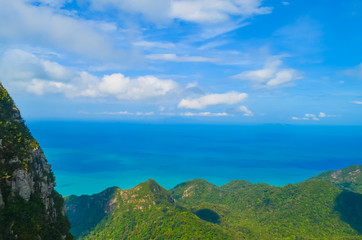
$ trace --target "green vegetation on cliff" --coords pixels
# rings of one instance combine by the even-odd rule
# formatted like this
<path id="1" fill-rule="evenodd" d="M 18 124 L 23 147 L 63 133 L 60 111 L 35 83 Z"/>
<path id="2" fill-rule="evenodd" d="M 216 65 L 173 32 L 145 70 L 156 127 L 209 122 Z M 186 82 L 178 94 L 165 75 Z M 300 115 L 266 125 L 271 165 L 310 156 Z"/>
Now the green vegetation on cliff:
<path id="1" fill-rule="evenodd" d="M 11 177 L 11 173 L 16 169 L 21 168 L 27 171 L 28 165 L 27 161 L 32 155 L 32 150 L 39 147 L 37 142 L 33 137 L 21 118 L 18 110 L 13 101 L 4 87 L 0 84 L 0 137 L 1 141 L 0 146 L 2 150 L 0 152 L 0 159 L 4 161 L 0 161 L 0 178 L 2 179 Z M 16 163 L 12 164 L 8 164 L 9 160 L 16 158 L 20 160 Z"/>
<path id="2" fill-rule="evenodd" d="M 21 118 L 20 113 L 6 90 L 0 82 L 0 239 L 9 240 L 16 239 L 25 240 L 56 240 L 73 239 L 69 232 L 70 226 L 69 222 L 63 211 L 64 203 L 63 197 L 54 190 L 55 183 L 55 179 L 42 151 L 37 142 L 33 137 Z"/>

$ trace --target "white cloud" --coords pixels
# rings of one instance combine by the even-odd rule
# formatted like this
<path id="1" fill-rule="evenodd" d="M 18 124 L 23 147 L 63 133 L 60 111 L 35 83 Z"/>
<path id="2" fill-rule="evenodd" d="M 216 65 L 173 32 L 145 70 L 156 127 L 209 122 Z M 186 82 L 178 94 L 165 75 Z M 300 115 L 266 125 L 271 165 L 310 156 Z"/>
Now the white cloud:
<path id="1" fill-rule="evenodd" d="M 277 72 L 276 71 L 275 77 L 266 82 L 266 86 L 271 87 L 284 85 L 298 79 L 298 77 L 295 70 L 293 69 L 284 69 Z"/>
<path id="2" fill-rule="evenodd" d="M 352 101 L 351 103 L 360 105 L 361 103 L 362 105 L 362 101 Z"/>
<path id="3" fill-rule="evenodd" d="M 235 104 L 240 102 L 246 99 L 248 95 L 245 93 L 241 93 L 232 91 L 227 93 L 221 94 L 209 94 L 198 98 L 190 99 L 182 99 L 178 105 L 179 108 L 198 109 L 202 109 L 210 105 L 229 104 Z"/>
<path id="4" fill-rule="evenodd" d="M 195 117 L 199 116 L 204 117 L 218 117 L 229 116 L 229 114 L 224 112 L 218 112 L 214 113 L 210 112 L 195 112 L 197 113 L 191 112 L 187 112 L 183 113 L 160 113 L 160 115 L 167 116 L 176 116 L 176 115 L 188 117 Z M 98 114 L 105 115 L 114 115 L 133 116 L 151 116 L 155 115 L 155 112 L 134 112 L 124 111 L 121 111 L 117 112 L 103 112 Z M 87 114 L 89 114 L 88 111 Z"/>
<path id="5" fill-rule="evenodd" d="M 255 114 L 245 106 L 241 106 L 237 109 L 245 114 L 242 115 L 249 117 L 253 116 Z"/>
<path id="6" fill-rule="evenodd" d="M 72 71 L 61 65 L 55 62 L 52 62 L 48 60 L 42 59 L 31 53 L 18 49 L 11 49 L 4 52 L 2 56 L 0 56 L 0 74 L 3 80 L 10 79 L 13 81 L 15 80 L 34 79 L 32 78 L 53 80 L 56 81 L 72 77 Z"/>
<path id="7" fill-rule="evenodd" d="M 134 114 L 127 111 L 121 111 L 119 112 L 103 112 L 100 114 L 107 115 L 132 115 Z"/>
<path id="8" fill-rule="evenodd" d="M 290 2 L 283 1 L 282 4 L 286 6 L 291 4 L 290 3 Z"/>
<path id="9" fill-rule="evenodd" d="M 266 88 L 279 87 L 292 86 L 295 80 L 302 78 L 299 72 L 294 69 L 288 68 L 281 68 L 282 64 L 283 64 L 281 60 L 277 58 L 273 58 L 265 63 L 264 68 L 257 70 L 245 71 L 237 75 L 233 76 L 233 77 L 238 79 L 245 80 L 253 82 L 256 87 L 268 87 Z"/>
<path id="10" fill-rule="evenodd" d="M 262 1 L 258 0 L 175 0 L 171 2 L 171 16 L 182 20 L 199 23 L 216 23 L 228 21 L 231 19 L 231 16 L 236 16 L 249 17 L 255 15 L 263 14 L 267 14 L 271 12 L 271 8 L 265 7 L 260 7 Z"/>
<path id="11" fill-rule="evenodd" d="M 175 54 L 149 54 L 151 55 L 146 55 L 146 58 L 152 60 L 173 61 L 171 62 L 216 62 L 219 60 L 217 59 L 199 56 L 178 56 Z"/>
<path id="12" fill-rule="evenodd" d="M 177 46 L 173 43 L 167 42 L 159 42 L 141 41 L 137 41 L 139 42 L 134 42 L 133 45 L 136 46 L 146 48 L 155 48 L 168 49 L 172 49 L 176 47 Z"/>
<path id="13" fill-rule="evenodd" d="M 198 83 L 196 82 L 191 82 L 193 83 L 188 83 L 186 87 L 186 89 L 191 88 L 197 87 L 198 85 Z"/>
<path id="14" fill-rule="evenodd" d="M 322 112 L 320 112 L 318 116 L 319 118 L 323 118 L 328 116 L 324 113 Z"/>
<path id="15" fill-rule="evenodd" d="M 269 14 L 273 8 L 267 7 L 261 7 L 262 0 L 155 0 L 151 1 L 147 0 L 89 0 L 94 8 L 98 10 L 104 10 L 110 8 L 115 8 L 123 11 L 142 14 L 146 19 L 157 23 L 171 21 L 175 19 L 203 24 L 216 23 L 231 21 L 233 16 L 236 16 L 243 19 L 256 15 L 265 14 Z"/>
<path id="16" fill-rule="evenodd" d="M 89 90 L 93 90 L 97 93 L 96 96 L 114 96 L 119 99 L 128 100 L 137 100 L 156 97 L 165 95 L 178 88 L 178 84 L 171 80 L 162 80 L 157 78 L 153 76 L 144 76 L 132 79 L 123 75 L 124 74 L 116 73 L 118 74 L 107 75 L 102 78 L 96 85 L 89 87 Z M 89 95 L 85 93 L 81 94 L 84 96 L 95 97 L 91 94 Z"/>
<path id="17" fill-rule="evenodd" d="M 99 114 L 106 115 L 127 115 L 144 116 L 151 116 L 155 114 L 154 112 L 136 112 L 134 113 L 126 111 L 122 111 L 118 112 L 103 112 Z"/>
<path id="18" fill-rule="evenodd" d="M 327 118 L 336 117 L 336 115 L 328 115 L 323 112 L 321 112 L 317 115 L 318 114 L 310 114 L 308 113 L 303 116 L 304 117 L 296 117 L 294 116 L 290 119 L 295 120 L 310 120 L 319 121 L 320 119 Z"/>
<path id="19" fill-rule="evenodd" d="M 178 114 L 181 116 L 191 117 L 198 116 L 204 116 L 206 117 L 211 116 L 220 117 L 224 116 L 228 116 L 228 113 L 223 112 L 219 113 L 203 112 L 194 113 L 190 112 L 187 112 L 185 113 Z"/>
<path id="20" fill-rule="evenodd" d="M 137 112 L 136 115 L 139 116 L 151 116 L 155 114 L 154 112 Z"/>
<path id="21" fill-rule="evenodd" d="M 314 121 L 319 121 L 320 119 L 315 116 L 317 115 L 313 114 L 305 114 L 305 117 L 309 119 L 316 120 Z"/>
<path id="22" fill-rule="evenodd" d="M 61 50 L 79 54 L 89 57 L 105 59 L 115 55 L 115 51 L 112 47 L 111 42 L 104 33 L 100 32 L 96 22 L 83 20 L 69 16 L 62 15 L 54 11 L 51 7 L 64 4 L 64 1 L 54 1 L 57 3 L 52 4 L 53 1 L 49 1 L 41 1 L 48 4 L 37 6 L 32 5 L 23 0 L 14 0 L 10 1 L 1 1 L 0 16 L 0 39 L 9 41 L 15 44 L 23 44 L 21 43 L 41 45 Z"/>
<path id="23" fill-rule="evenodd" d="M 83 97 L 98 98 L 115 97 L 121 100 L 140 100 L 160 97 L 171 93 L 180 87 L 175 81 L 167 79 L 165 80 L 152 76 L 142 76 L 133 78 L 127 77 L 120 73 L 106 75 L 101 78 L 86 72 L 78 72 L 67 68 L 57 63 L 42 59 L 31 53 L 16 49 L 5 52 L 0 58 L 0 76 L 3 81 L 24 89 L 29 92 L 40 95 L 51 93 L 62 93 L 69 97 Z"/>
<path id="24" fill-rule="evenodd" d="M 66 84 L 62 82 L 50 81 L 38 79 L 32 79 L 30 83 L 26 85 L 26 90 L 31 93 L 37 94 L 38 95 L 42 95 L 46 93 L 61 93 L 66 92 L 73 89 L 73 86 L 70 84 Z"/>
<path id="25" fill-rule="evenodd" d="M 310 120 L 310 118 L 306 117 L 296 117 L 294 116 L 290 119 L 295 120 Z"/>

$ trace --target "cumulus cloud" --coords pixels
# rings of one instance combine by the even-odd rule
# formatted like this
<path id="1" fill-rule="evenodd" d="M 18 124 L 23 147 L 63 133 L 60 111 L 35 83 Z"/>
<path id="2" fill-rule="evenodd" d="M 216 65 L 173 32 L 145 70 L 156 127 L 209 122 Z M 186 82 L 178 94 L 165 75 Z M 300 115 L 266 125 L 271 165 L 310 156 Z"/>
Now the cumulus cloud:
<path id="1" fill-rule="evenodd" d="M 209 94 L 198 98 L 190 99 L 182 99 L 178 105 L 179 108 L 197 109 L 201 109 L 206 108 L 206 107 L 211 105 L 228 104 L 235 104 L 240 102 L 246 99 L 248 95 L 245 93 L 241 93 L 232 91 L 227 93 L 221 94 Z"/>
<path id="2" fill-rule="evenodd" d="M 83 56 L 103 59 L 113 57 L 115 51 L 112 47 L 111 40 L 106 37 L 106 34 L 100 32 L 95 21 L 88 21 L 64 15 L 54 11 L 52 7 L 64 4 L 65 1 L 50 1 L 42 0 L 43 4 L 36 6 L 29 4 L 29 1 L 21 0 L 13 0 L 11 1 L 2 1 L 0 11 L 0 39 L 4 39 L 13 43 L 27 43 L 42 44 L 49 47 L 67 51 L 73 53 L 81 54 Z"/>
<path id="3" fill-rule="evenodd" d="M 151 55 L 146 55 L 146 58 L 152 60 L 173 61 L 171 62 L 216 62 L 219 60 L 217 59 L 199 56 L 178 56 L 175 54 L 149 54 Z"/>
<path id="4" fill-rule="evenodd" d="M 118 73 L 110 75 L 106 75 L 96 84 L 90 87 L 81 93 L 82 96 L 95 97 L 114 96 L 119 99 L 128 100 L 137 100 L 156 97 L 165 95 L 178 88 L 178 84 L 172 80 L 162 80 L 157 78 L 153 76 L 144 76 L 132 79 L 128 77 L 125 77 L 123 74 Z"/>
<path id="5" fill-rule="evenodd" d="M 274 59 L 267 61 L 262 69 L 246 71 L 232 77 L 242 80 L 246 80 L 251 82 L 257 87 L 265 87 L 267 88 L 293 86 L 295 80 L 302 78 L 300 74 L 297 70 L 289 68 L 282 68 L 283 63 L 279 58 L 274 58 Z"/>
<path id="6" fill-rule="evenodd" d="M 114 97 L 123 100 L 140 100 L 161 97 L 177 90 L 179 86 L 175 81 L 168 79 L 160 79 L 154 76 L 142 76 L 133 78 L 127 77 L 120 73 L 115 73 L 101 77 L 95 76 L 87 72 L 78 72 L 63 66 L 57 63 L 42 59 L 31 53 L 21 50 L 16 49 L 5 52 L 0 58 L 0 76 L 2 80 L 14 86 L 20 87 L 29 92 L 40 95 L 51 93 L 62 93 L 69 97 L 82 97 L 97 98 Z"/>
<path id="7" fill-rule="evenodd" d="M 241 106 L 237 109 L 242 112 L 243 112 L 243 115 L 249 117 L 253 116 L 255 114 L 245 106 Z"/>

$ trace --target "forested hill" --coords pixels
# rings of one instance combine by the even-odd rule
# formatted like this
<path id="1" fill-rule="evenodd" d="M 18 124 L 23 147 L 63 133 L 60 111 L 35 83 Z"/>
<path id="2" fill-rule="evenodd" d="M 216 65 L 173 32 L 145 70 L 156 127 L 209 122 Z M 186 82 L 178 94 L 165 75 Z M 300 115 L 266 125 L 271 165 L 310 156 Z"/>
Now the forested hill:
<path id="1" fill-rule="evenodd" d="M 82 240 L 89 239 L 110 239 L 114 240 L 119 239 L 209 239 L 239 239 L 235 232 L 228 232 L 221 226 L 202 220 L 194 214 L 189 209 L 184 207 L 175 201 L 170 192 L 160 186 L 153 180 L 149 180 L 131 189 L 126 190 L 122 190 L 118 188 L 110 188 L 101 193 L 90 196 L 72 196 L 65 198 L 67 213 L 73 226 L 71 232 L 77 237 Z"/>
<path id="2" fill-rule="evenodd" d="M 117 188 L 111 188 L 101 193 L 90 196 L 73 196 L 66 198 L 67 213 L 72 224 L 72 233 L 82 239 L 199 239 L 362 239 L 362 195 L 351 191 L 345 190 L 326 179 L 315 179 L 296 184 L 289 184 L 283 187 L 276 187 L 265 184 L 255 184 L 245 181 L 232 181 L 223 186 L 219 187 L 202 179 L 197 179 L 180 184 L 168 191 L 158 185 L 155 181 L 151 180 L 141 184 L 132 189 L 124 190 Z"/>
<path id="3" fill-rule="evenodd" d="M 32 136 L 21 117 L 20 112 L 4 87 L 0 84 L 0 239 L 7 240 L 19 239 L 20 240 L 58 240 L 73 239 L 69 232 L 70 226 L 64 211 L 64 202 L 62 196 L 57 193 L 54 189 L 55 185 L 55 178 L 41 148 L 36 140 Z"/>
<path id="4" fill-rule="evenodd" d="M 333 170 L 324 172 L 310 179 L 312 180 L 321 179 L 325 179 L 331 182 L 340 188 L 346 190 L 362 194 L 362 166 L 358 165 L 353 165 L 351 166 L 343 169 L 337 170 Z"/>

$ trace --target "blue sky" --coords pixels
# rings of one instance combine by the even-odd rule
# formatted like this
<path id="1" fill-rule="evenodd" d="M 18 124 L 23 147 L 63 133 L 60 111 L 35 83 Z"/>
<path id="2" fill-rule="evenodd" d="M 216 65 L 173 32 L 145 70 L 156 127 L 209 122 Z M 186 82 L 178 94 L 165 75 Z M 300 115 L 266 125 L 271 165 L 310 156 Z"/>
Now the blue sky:
<path id="1" fill-rule="evenodd" d="M 26 119 L 101 120 L 183 122 L 260 123 L 327 124 L 360 124 L 362 120 L 362 5 L 361 0 L 339 1 L 314 1 L 294 0 L 286 1 L 264 0 L 53 0 L 14 0 L 0 2 L 0 79 L 12 95 Z"/>

